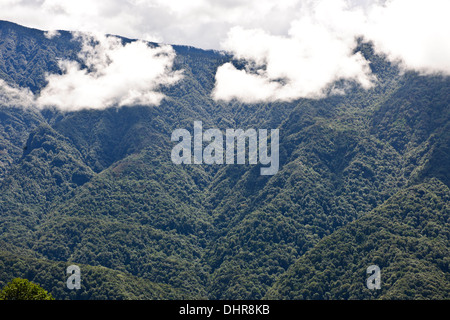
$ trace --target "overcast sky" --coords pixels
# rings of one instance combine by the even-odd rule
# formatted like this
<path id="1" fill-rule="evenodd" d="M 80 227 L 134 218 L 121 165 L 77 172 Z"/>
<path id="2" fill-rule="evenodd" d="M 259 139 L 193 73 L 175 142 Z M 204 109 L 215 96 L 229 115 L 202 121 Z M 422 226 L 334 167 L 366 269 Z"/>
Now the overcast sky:
<path id="1" fill-rule="evenodd" d="M 376 84 L 376 78 L 371 74 L 368 61 L 354 51 L 357 37 L 362 37 L 374 43 L 376 52 L 386 55 L 388 59 L 399 62 L 402 67 L 426 74 L 438 73 L 444 75 L 450 75 L 450 0 L 444 0 L 98 0 L 0 0 L 0 19 L 6 20 L 48 31 L 55 30 L 85 31 L 116 35 L 168 44 L 182 44 L 208 49 L 226 50 L 248 62 L 247 70 L 238 70 L 230 63 L 219 67 L 216 74 L 216 86 L 211 95 L 218 100 L 238 99 L 249 103 L 263 101 L 286 101 L 302 98 L 314 98 L 329 94 L 330 86 L 338 80 L 349 80 L 367 89 Z M 132 75 L 123 74 L 128 70 L 140 70 L 139 64 L 159 55 L 140 45 L 121 48 L 109 40 L 103 39 L 98 48 L 85 48 L 84 53 L 101 51 L 113 58 L 111 68 L 106 68 L 105 61 L 88 55 L 83 57 L 92 61 L 104 61 L 99 70 L 107 70 L 98 74 L 84 74 L 80 67 L 67 62 L 61 66 L 66 72 L 63 79 L 50 79 L 55 86 L 42 91 L 49 95 L 43 100 L 56 102 L 61 97 L 73 96 L 78 103 L 79 92 L 67 93 L 67 88 L 91 81 L 90 87 L 102 87 L 111 81 L 116 88 L 113 92 L 122 85 L 113 81 L 124 78 L 130 81 L 123 86 L 134 92 L 123 92 L 127 99 L 111 98 L 109 93 L 92 99 L 99 101 L 99 106 L 104 106 L 106 101 L 117 103 L 132 101 L 160 101 L 161 97 L 148 97 L 147 90 L 157 93 L 157 87 L 161 84 L 173 83 L 181 75 L 154 73 L 143 77 L 148 86 L 140 88 L 136 94 Z M 156 61 L 164 71 L 172 64 L 173 54 L 169 48 L 164 48 L 165 59 Z M 131 68 L 120 65 L 134 59 L 136 63 Z M 140 60 L 123 56 L 139 54 Z M 153 61 L 149 61 L 148 70 L 154 70 Z M 120 70 L 121 74 L 113 74 L 112 70 Z M 63 93 L 54 99 L 53 94 Z M 340 92 L 341 88 L 336 88 L 335 93 Z M 60 88 L 66 82 L 66 88 Z"/>
<path id="2" fill-rule="evenodd" d="M 225 39 L 229 30 L 236 25 L 246 28 L 259 28 L 273 35 L 287 35 L 292 21 L 296 20 L 301 14 L 303 6 L 307 3 L 316 1 L 294 0 L 94 0 L 0 0 L 0 19 L 11 21 L 27 26 L 45 30 L 94 31 L 145 40 L 154 40 L 171 44 L 177 44 L 190 45 L 206 49 L 221 49 L 220 42 Z M 366 4 L 376 1 L 368 0 L 351 0 L 352 4 Z"/>

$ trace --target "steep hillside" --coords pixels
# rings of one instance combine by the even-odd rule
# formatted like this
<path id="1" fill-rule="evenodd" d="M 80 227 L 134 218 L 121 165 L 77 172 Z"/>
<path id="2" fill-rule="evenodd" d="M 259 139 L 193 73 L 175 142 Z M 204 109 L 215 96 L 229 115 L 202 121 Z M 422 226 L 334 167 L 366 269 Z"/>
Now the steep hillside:
<path id="1" fill-rule="evenodd" d="M 154 283 L 140 278 L 134 277 L 128 274 L 103 267 L 96 267 L 85 265 L 79 265 L 80 269 L 83 270 L 81 285 L 86 290 L 70 290 L 66 287 L 66 283 L 68 276 L 65 271 L 70 264 L 63 262 L 55 262 L 46 260 L 24 257 L 18 257 L 9 253 L 0 252 L 0 287 L 4 286 L 14 278 L 21 277 L 40 284 L 44 288 L 57 300 L 85 300 L 89 299 L 114 300 L 149 300 L 186 299 L 190 295 L 180 290 L 176 290 L 168 285 Z"/>
<path id="2" fill-rule="evenodd" d="M 268 293 L 266 297 L 270 299 L 450 299 L 450 289 L 450 205 L 450 195 L 449 188 L 435 178 L 429 181 L 400 191 L 379 207 L 323 239 L 312 249 L 304 255 L 282 276 Z M 366 286 L 366 268 L 374 264 L 380 266 L 381 288 L 377 290 L 369 290 Z"/>

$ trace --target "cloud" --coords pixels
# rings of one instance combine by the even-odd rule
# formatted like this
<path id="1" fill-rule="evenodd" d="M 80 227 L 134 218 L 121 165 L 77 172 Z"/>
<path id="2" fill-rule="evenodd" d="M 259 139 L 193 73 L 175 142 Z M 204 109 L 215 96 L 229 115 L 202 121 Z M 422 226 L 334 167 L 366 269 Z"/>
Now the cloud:
<path id="1" fill-rule="evenodd" d="M 344 1 L 324 1 L 303 11 L 301 17 L 293 22 L 287 36 L 272 35 L 259 29 L 244 29 L 236 26 L 229 32 L 227 40 L 222 43 L 223 47 L 232 53 L 238 59 L 242 59 L 248 62 L 246 70 L 237 70 L 231 63 L 219 67 L 216 76 L 216 86 L 213 93 L 213 97 L 218 100 L 230 100 L 234 98 L 247 102 L 276 101 L 288 101 L 300 98 L 316 98 L 323 97 L 330 86 L 338 80 L 346 80 L 355 82 L 366 88 L 370 87 L 374 80 L 367 62 L 360 53 L 353 53 L 356 46 L 355 26 L 360 25 L 362 17 L 360 12 L 345 11 L 346 5 Z"/>
<path id="2" fill-rule="evenodd" d="M 102 109 L 112 106 L 137 105 L 157 105 L 165 96 L 157 90 L 162 86 L 175 84 L 181 77 L 181 72 L 172 70 L 173 60 L 176 54 L 171 46 L 149 47 L 144 41 L 136 41 L 123 45 L 120 38 L 109 36 L 78 33 L 76 37 L 82 41 L 83 45 L 79 57 L 86 67 L 84 69 L 77 61 L 63 60 L 58 62 L 63 74 L 50 74 L 45 78 L 48 82 L 47 86 L 41 90 L 40 95 L 35 99 L 39 107 L 54 106 L 64 110 L 97 109 Z"/>
<path id="3" fill-rule="evenodd" d="M 216 85 L 213 92 L 213 97 L 218 100 L 228 100 L 235 98 L 246 103 L 250 103 L 259 101 L 274 100 L 283 93 L 280 92 L 285 90 L 280 83 L 268 80 L 265 76 L 249 73 L 244 70 L 238 70 L 231 63 L 227 63 L 218 68 L 215 78 L 216 78 Z"/>
<path id="4" fill-rule="evenodd" d="M 52 39 L 52 38 L 60 36 L 60 32 L 56 30 L 50 30 L 45 32 L 44 31 L 44 36 L 48 39 Z"/>
<path id="5" fill-rule="evenodd" d="M 14 87 L 7 84 L 4 80 L 0 79 L 0 106 L 13 107 L 30 107 L 35 104 L 35 100 L 32 92 L 28 89 L 18 87 Z"/>
<path id="6" fill-rule="evenodd" d="M 238 25 L 249 28 L 260 27 L 276 34 L 281 34 L 287 31 L 290 21 L 295 17 L 302 0 L 194 0 L 190 1 L 172 0 L 100 0 L 96 1 L 86 0 L 0 0 L 0 19 L 7 20 L 43 30 L 61 30 L 95 32 L 125 36 L 134 39 L 154 39 L 169 44 L 176 44 L 189 45 L 207 49 L 218 49 L 220 41 L 226 34 L 231 26 Z"/>
<path id="7" fill-rule="evenodd" d="M 422 73 L 437 73 L 450 75 L 450 42 L 448 38 L 450 31 L 450 20 L 445 17 L 450 8 L 450 2 L 443 0 L 422 1 L 418 0 L 393 0 L 382 2 L 366 2 L 362 3 L 339 0 L 322 0 L 320 1 L 305 1 L 299 16 L 293 20 L 286 35 L 275 35 L 259 28 L 253 29 L 235 27 L 230 30 L 226 39 L 222 44 L 223 49 L 233 54 L 235 58 L 246 62 L 246 69 L 239 70 L 229 62 L 219 67 L 216 74 L 216 84 L 212 95 L 214 99 L 228 101 L 235 99 L 245 102 L 280 101 L 289 101 L 301 98 L 321 98 L 330 91 L 342 93 L 340 89 L 334 90 L 332 84 L 339 80 L 356 83 L 368 89 L 377 81 L 370 71 L 368 63 L 360 53 L 355 53 L 356 39 L 361 36 L 367 41 L 373 42 L 377 52 L 386 55 L 388 59 L 399 63 L 405 69 L 418 71 Z"/>
<path id="8" fill-rule="evenodd" d="M 440 73 L 444 75 L 450 75 L 450 20 L 448 16 L 450 9 L 450 1 L 444 0 L 430 0 L 426 1 L 416 0 L 391 0 L 382 5 L 374 5 L 369 8 L 367 23 L 364 27 L 364 36 L 373 42 L 377 51 L 385 54 L 393 61 L 399 61 L 404 68 L 418 71 L 426 74 L 435 73 Z"/>
<path id="9" fill-rule="evenodd" d="M 141 41 L 135 41 L 123 44 L 121 39 L 111 36 L 81 33 L 74 33 L 74 40 L 82 42 L 82 48 L 78 55 L 80 62 L 69 60 L 62 60 L 58 61 L 62 74 L 46 74 L 47 85 L 36 96 L 27 88 L 9 86 L 5 81 L 0 79 L 0 105 L 9 107 L 13 106 L 32 107 L 38 108 L 55 107 L 62 110 L 73 111 L 84 109 L 103 109 L 114 106 L 153 105 L 158 105 L 165 96 L 160 91 L 161 87 L 173 85 L 182 78 L 182 70 L 172 70 L 175 52 L 171 46 L 166 45 L 151 47 L 148 43 Z M 47 37 L 57 36 L 57 33 L 49 33 Z"/>

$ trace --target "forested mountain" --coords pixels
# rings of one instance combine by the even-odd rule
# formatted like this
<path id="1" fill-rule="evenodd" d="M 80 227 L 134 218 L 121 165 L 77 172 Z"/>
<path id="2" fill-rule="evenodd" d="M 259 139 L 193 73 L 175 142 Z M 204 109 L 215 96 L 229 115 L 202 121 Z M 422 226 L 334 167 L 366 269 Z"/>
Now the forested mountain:
<path id="1" fill-rule="evenodd" d="M 217 102 L 211 98 L 217 67 L 233 59 L 224 53 L 174 45 L 176 55 L 174 69 L 183 71 L 183 78 L 173 86 L 161 88 L 166 97 L 159 105 L 113 107 L 102 110 L 65 111 L 11 105 L 0 102 L 0 288 L 15 277 L 27 278 L 40 285 L 57 299 L 390 299 L 450 298 L 449 252 L 450 80 L 446 77 L 404 72 L 373 52 L 371 44 L 361 42 L 357 49 L 368 59 L 377 81 L 372 89 L 364 89 L 347 83 L 345 93 L 318 99 L 302 99 L 287 103 L 282 102 L 250 104 Z M 192 130 L 194 121 L 202 121 L 204 128 L 253 128 L 280 129 L 280 170 L 273 176 L 260 176 L 260 165 L 176 165 L 171 160 L 171 132 L 179 127 Z M 47 73 L 62 73 L 57 62 L 62 59 L 77 60 L 81 45 L 70 32 L 60 31 L 60 35 L 49 39 L 44 32 L 0 21 L 0 79 L 9 86 L 28 89 L 37 95 L 45 85 Z M 65 286 L 65 268 L 71 264 L 78 264 L 82 271 L 83 289 L 70 292 Z M 381 290 L 372 291 L 365 287 L 365 269 L 372 264 L 380 265 L 382 278 Z"/>
<path id="2" fill-rule="evenodd" d="M 450 232 L 448 221 L 450 195 L 448 187 L 435 178 L 430 181 L 410 187 L 400 191 L 383 204 L 320 241 L 316 246 L 300 258 L 277 282 L 266 296 L 272 299 L 368 299 L 372 298 L 389 299 L 407 299 L 411 297 L 419 299 L 449 299 L 450 291 L 449 273 L 450 261 Z M 361 279 L 367 278 L 366 269 L 373 263 L 380 266 L 382 283 L 380 290 L 369 291 Z"/>

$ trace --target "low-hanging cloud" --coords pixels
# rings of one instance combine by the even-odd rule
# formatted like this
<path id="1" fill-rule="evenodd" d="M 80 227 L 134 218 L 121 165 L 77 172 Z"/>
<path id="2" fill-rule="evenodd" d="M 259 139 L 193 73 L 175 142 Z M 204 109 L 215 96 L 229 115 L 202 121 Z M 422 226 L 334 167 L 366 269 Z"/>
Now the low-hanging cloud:
<path id="1" fill-rule="evenodd" d="M 85 34 L 80 33 L 75 36 L 82 41 L 82 49 L 78 56 L 85 66 L 83 67 L 77 61 L 65 60 L 58 61 L 63 74 L 49 74 L 46 78 L 48 84 L 41 91 L 36 100 L 37 105 L 41 107 L 52 106 L 65 110 L 74 111 L 84 109 L 102 109 L 113 106 L 136 105 L 158 105 L 165 96 L 159 91 L 161 86 L 172 85 L 182 77 L 181 72 L 172 70 L 175 53 L 171 46 L 165 46 L 151 47 L 143 41 L 138 41 L 122 44 L 121 39 L 112 36 Z"/>
<path id="2" fill-rule="evenodd" d="M 46 74 L 47 85 L 35 96 L 28 88 L 24 88 L 12 86 L 0 79 L 0 106 L 13 107 L 31 107 L 41 109 L 48 107 L 55 107 L 61 110 L 70 111 L 76 111 L 84 109 L 104 109 L 110 107 L 115 107 L 139 105 L 158 105 L 165 96 L 161 91 L 161 87 L 172 85 L 182 78 L 182 70 L 173 70 L 173 62 L 176 54 L 172 47 L 167 45 L 151 47 L 146 42 L 140 41 L 129 42 L 124 45 L 118 37 L 80 33 L 74 33 L 74 39 L 82 42 L 82 48 L 78 56 L 80 62 L 69 60 L 58 60 L 61 74 Z M 59 35 L 55 32 L 51 32 L 51 38 Z"/>
<path id="3" fill-rule="evenodd" d="M 390 0 L 383 3 L 373 2 L 363 6 L 344 0 L 323 0 L 321 1 L 306 1 L 298 18 L 293 21 L 287 35 L 273 35 L 261 29 L 245 29 L 237 26 L 231 29 L 226 40 L 222 44 L 223 49 L 233 54 L 235 58 L 246 62 L 246 67 L 240 70 L 231 63 L 227 63 L 219 67 L 216 74 L 216 84 L 212 95 L 214 99 L 228 101 L 235 99 L 249 103 L 256 102 L 289 101 L 301 98 L 320 98 L 332 91 L 342 93 L 342 90 L 331 90 L 333 83 L 339 80 L 356 83 L 367 89 L 377 82 L 371 71 L 368 63 L 360 53 L 355 52 L 358 37 L 372 42 L 377 52 L 383 54 L 392 61 L 398 62 L 403 69 L 414 70 L 427 74 L 431 73 L 450 74 L 450 42 L 448 38 L 450 31 L 450 20 L 445 16 L 450 9 L 450 2 L 443 0 L 433 0 L 425 2 L 418 0 Z"/>
<path id="4" fill-rule="evenodd" d="M 0 106 L 9 107 L 32 107 L 35 103 L 35 99 L 31 91 L 27 88 L 15 87 L 10 85 L 6 82 L 0 78 Z"/>
<path id="5" fill-rule="evenodd" d="M 364 37 L 374 43 L 376 51 L 386 55 L 390 60 L 398 62 L 405 69 L 418 71 L 423 74 L 435 74 L 450 75 L 450 20 L 448 16 L 450 9 L 450 1 L 446 0 L 391 0 L 382 5 L 374 5 L 370 7 L 364 27 Z"/>

